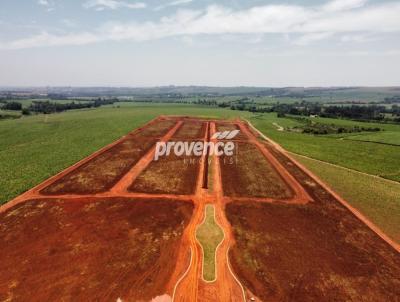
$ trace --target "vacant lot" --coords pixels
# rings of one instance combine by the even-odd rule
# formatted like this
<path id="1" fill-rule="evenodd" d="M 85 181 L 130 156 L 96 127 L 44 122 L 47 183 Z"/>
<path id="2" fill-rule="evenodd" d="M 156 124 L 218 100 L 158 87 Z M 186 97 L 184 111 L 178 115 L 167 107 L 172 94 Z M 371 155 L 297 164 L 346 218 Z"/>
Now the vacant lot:
<path id="1" fill-rule="evenodd" d="M 225 195 L 232 197 L 261 197 L 281 199 L 292 197 L 292 192 L 277 172 L 271 165 L 255 145 L 248 143 L 236 143 L 237 154 L 231 157 L 225 156 L 220 156 L 220 163 L 221 169 L 223 190 Z"/>
<path id="2" fill-rule="evenodd" d="M 227 217 L 232 225 L 237 244 L 232 251 L 232 263 L 242 282 L 264 301 L 357 301 L 363 296 L 365 301 L 395 301 L 400 295 L 400 255 L 345 209 L 337 203 L 327 200 L 302 206 L 296 205 L 271 204 L 247 202 L 235 202 L 227 205 Z"/>
<path id="3" fill-rule="evenodd" d="M 67 300 L 92 301 L 116 301 L 119 297 L 124 301 L 150 300 L 154 297 L 165 294 L 165 288 L 176 265 L 175 261 L 179 248 L 181 235 L 191 216 L 194 205 L 171 200 L 138 200 L 115 198 L 116 199 L 58 200 L 32 200 L 18 205 L 0 214 L 0 259 L 0 300 L 31 301 L 63 301 Z"/>
<path id="4" fill-rule="evenodd" d="M 165 135 L 168 131 L 170 129 L 176 124 L 176 121 L 172 120 L 167 120 L 159 119 L 144 127 L 139 128 L 140 132 L 137 133 L 136 136 L 145 138 L 150 137 L 160 138 Z"/>
<path id="5" fill-rule="evenodd" d="M 198 139 L 203 139 L 205 134 L 206 126 L 207 125 L 205 122 L 193 121 L 185 121 L 182 126 L 178 129 L 176 133 L 173 135 L 172 140 L 179 140 Z"/>
<path id="6" fill-rule="evenodd" d="M 151 193 L 180 194 L 194 194 L 200 166 L 199 157 L 177 156 L 172 152 L 170 155 L 161 157 L 156 161 L 153 160 L 149 165 L 136 179 L 128 190 L 132 192 Z"/>

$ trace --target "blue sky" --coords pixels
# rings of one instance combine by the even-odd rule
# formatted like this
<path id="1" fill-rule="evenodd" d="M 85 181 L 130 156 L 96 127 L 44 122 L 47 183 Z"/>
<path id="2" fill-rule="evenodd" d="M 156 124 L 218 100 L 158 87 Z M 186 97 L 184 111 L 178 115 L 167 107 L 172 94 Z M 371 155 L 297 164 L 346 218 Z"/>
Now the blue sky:
<path id="1" fill-rule="evenodd" d="M 173 85 L 252 86 L 383 86 L 400 85 L 400 1 L 357 0 L 309 1 L 273 1 L 251 0 L 240 1 L 180 0 L 151 1 L 87 0 L 80 1 L 44 0 L 0 0 L 0 86 L 144 86 Z"/>

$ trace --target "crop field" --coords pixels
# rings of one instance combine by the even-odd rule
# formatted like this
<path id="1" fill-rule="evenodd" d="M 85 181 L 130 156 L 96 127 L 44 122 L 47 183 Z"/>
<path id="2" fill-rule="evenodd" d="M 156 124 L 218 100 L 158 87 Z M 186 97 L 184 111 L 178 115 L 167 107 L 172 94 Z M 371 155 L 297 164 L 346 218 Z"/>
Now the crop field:
<path id="1" fill-rule="evenodd" d="M 369 132 L 368 134 L 350 135 L 347 136 L 343 139 L 350 140 L 355 140 L 367 142 L 378 143 L 392 145 L 399 146 L 400 148 L 400 133 L 396 131 L 386 131 L 382 133 L 374 133 L 370 134 Z"/>
<path id="2" fill-rule="evenodd" d="M 341 126 L 350 126 L 378 127 L 384 130 L 376 133 L 365 133 L 355 136 L 353 132 L 342 135 L 313 135 L 279 130 L 277 125 L 284 128 L 298 126 L 298 122 L 288 118 L 277 118 L 276 114 L 270 113 L 265 114 L 255 115 L 249 119 L 259 130 L 278 143 L 287 150 L 295 153 L 342 166 L 370 174 L 397 181 L 400 181 L 400 162 L 399 151 L 400 137 L 400 125 L 356 122 L 345 120 L 321 118 L 312 119 L 319 122 L 328 124 L 332 123 Z M 365 134 L 366 138 L 371 135 L 370 143 L 362 141 Z M 381 141 L 389 144 L 376 143 Z"/>
<path id="3" fill-rule="evenodd" d="M 399 248 L 383 232 L 329 191 L 318 178 L 311 175 L 273 144 L 263 141 L 243 122 L 163 115 L 142 126 L 62 172 L 34 187 L 0 208 L 0 257 L 7 260 L 1 262 L 0 293 L 0 300 L 27 300 L 31 287 L 40 292 L 40 300 L 67 300 L 72 297 L 83 300 L 162 301 L 247 301 L 255 296 L 256 301 L 283 300 L 353 300 L 364 294 L 377 301 L 391 301 L 400 295 L 400 259 Z M 172 154 L 154 159 L 156 141 L 219 141 L 212 135 L 221 130 L 240 129 L 241 135 L 234 139 L 234 160 L 204 152 L 200 157 Z"/>

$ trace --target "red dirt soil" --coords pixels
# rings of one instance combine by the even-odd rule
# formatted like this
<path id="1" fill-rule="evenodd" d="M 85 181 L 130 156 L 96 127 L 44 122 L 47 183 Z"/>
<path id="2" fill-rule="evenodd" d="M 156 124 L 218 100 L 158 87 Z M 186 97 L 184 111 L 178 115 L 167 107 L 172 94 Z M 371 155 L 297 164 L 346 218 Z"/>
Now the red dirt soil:
<path id="1" fill-rule="evenodd" d="M 395 301 L 400 295 L 400 255 L 395 251 L 337 202 L 328 203 L 312 203 L 305 205 L 272 204 L 251 202 L 233 202 L 227 205 L 227 215 L 232 226 L 237 243 L 232 252 L 232 263 L 235 270 L 246 286 L 263 301 L 357 301 L 363 295 L 365 301 Z"/>
<path id="2" fill-rule="evenodd" d="M 204 138 L 204 136 L 206 128 L 206 124 L 205 122 L 193 121 L 184 121 L 183 124 L 177 132 L 173 135 L 172 140 L 193 140 L 198 139 L 200 140 Z"/>
<path id="3" fill-rule="evenodd" d="M 293 196 L 293 192 L 278 173 L 257 148 L 256 146 L 250 143 L 245 143 L 241 142 L 236 144 L 236 154 L 232 156 L 220 156 L 220 164 L 222 176 L 223 190 L 225 195 L 231 197 L 261 197 L 279 199 L 288 199 Z"/>
<path id="4" fill-rule="evenodd" d="M 395 301 L 399 286 L 399 254 L 388 244 L 373 232 L 374 225 L 365 219 L 359 220 L 332 195 L 323 185 L 274 146 L 262 143 L 247 125 L 239 121 L 224 122 L 186 117 L 170 117 L 162 116 L 30 190 L 0 208 L 0 269 L 7 272 L 0 276 L 0 300 L 11 298 L 22 300 L 35 300 L 33 293 L 38 293 L 38 300 L 107 300 L 139 301 L 166 294 L 160 301 L 170 301 L 168 295 L 175 301 L 245 301 L 254 296 L 270 301 L 287 301 L 358 300 L 362 296 L 365 301 Z M 150 140 L 157 138 L 164 142 L 179 136 L 193 138 L 201 133 L 202 137 L 194 139 L 208 140 L 217 131 L 216 123 L 222 125 L 218 130 L 240 129 L 241 133 L 234 142 L 251 144 L 250 157 L 261 157 L 267 166 L 253 182 L 267 182 L 269 194 L 251 198 L 239 190 L 235 197 L 224 196 L 221 183 L 230 174 L 214 154 L 209 176 L 207 166 L 200 164 L 194 170 L 177 168 L 175 163 L 164 162 L 160 165 L 153 188 L 149 193 L 129 192 L 128 188 L 148 170 L 153 170 L 154 146 L 144 150 L 142 156 L 104 192 L 91 194 L 74 191 L 64 194 L 45 196 L 40 191 L 72 173 L 77 173 L 78 169 L 127 139 Z M 203 220 L 206 203 L 212 203 L 215 207 L 216 220 L 226 236 L 216 252 L 217 280 L 209 283 L 202 280 L 202 251 L 195 237 L 196 228 Z M 156 194 L 154 188 L 167 181 L 169 176 L 190 187 L 189 192 L 179 188 L 180 194 L 170 194 L 171 190 L 159 190 Z M 184 124 L 210 125 L 199 132 L 199 128 L 181 130 Z M 210 189 L 203 188 L 206 177 L 213 181 Z M 241 184 L 232 178 L 232 188 Z M 250 160 L 239 173 L 253 164 Z M 280 196 L 287 190 L 291 191 L 289 195 Z M 249 183 L 244 177 L 240 182 Z M 129 146 L 125 152 L 133 152 Z"/>
<path id="5" fill-rule="evenodd" d="M 88 301 L 116 301 L 119 297 L 124 301 L 149 300 L 167 292 L 167 284 L 174 272 L 182 234 L 192 214 L 194 204 L 171 200 L 138 200 L 119 198 L 102 199 L 64 200 L 59 199 L 47 200 L 30 200 L 20 204 L 0 214 L 0 260 L 0 301 L 59 301 L 63 300 Z"/>
<path id="6" fill-rule="evenodd" d="M 166 117 L 162 116 L 161 116 L 149 124 L 139 128 L 137 133 L 138 135 L 146 138 L 151 137 L 160 138 L 164 136 L 168 131 L 170 129 L 176 124 L 177 120 L 175 119 L 170 119 Z"/>
<path id="7" fill-rule="evenodd" d="M 216 131 L 220 132 L 237 130 L 241 130 L 238 124 L 237 123 L 229 122 L 217 122 L 216 125 Z M 232 139 L 234 140 L 245 141 L 249 139 L 249 138 L 245 132 L 241 131 L 240 131 L 237 136 Z"/>
<path id="8" fill-rule="evenodd" d="M 191 195 L 195 193 L 198 174 L 200 163 L 197 157 L 184 156 L 178 157 L 171 153 L 170 155 L 161 157 L 156 161 L 153 160 L 143 172 L 134 180 L 133 184 L 129 187 L 128 191 L 133 192 L 156 194 L 168 194 Z"/>

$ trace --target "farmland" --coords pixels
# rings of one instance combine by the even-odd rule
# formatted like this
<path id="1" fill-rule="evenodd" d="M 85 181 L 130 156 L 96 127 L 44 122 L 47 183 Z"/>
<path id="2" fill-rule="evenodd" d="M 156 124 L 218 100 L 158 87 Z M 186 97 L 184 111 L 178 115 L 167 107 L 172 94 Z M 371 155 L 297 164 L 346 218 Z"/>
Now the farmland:
<path id="1" fill-rule="evenodd" d="M 257 301 L 309 297 L 318 300 L 329 298 L 352 299 L 365 291 L 376 300 L 390 300 L 398 295 L 398 280 L 391 277 L 400 274 L 399 247 L 367 218 L 352 209 L 271 142 L 263 141 L 245 122 L 163 115 L 152 120 L 55 176 L 19 196 L 1 208 L 0 246 L 8 246 L 0 252 L 0 256 L 7 260 L 2 264 L 9 274 L 0 280 L 0 296 L 5 299 L 16 296 L 24 300 L 28 292 L 20 281 L 27 273 L 26 264 L 33 269 L 25 283 L 41 289 L 42 299 L 65 299 L 72 294 L 83 299 L 93 296 L 99 299 L 148 300 L 155 298 L 179 301 L 190 301 L 198 297 L 205 301 L 226 300 L 247 300 L 253 296 Z M 234 153 L 235 160 L 227 160 L 225 156 L 203 153 L 190 164 L 183 164 L 193 158 L 172 154 L 154 160 L 156 141 L 168 142 L 177 138 L 184 140 L 218 141 L 216 131 L 240 129 L 240 136 L 233 138 L 237 149 Z M 112 245 L 111 253 L 99 252 L 108 244 Z M 65 266 L 80 259 L 88 259 L 75 266 Z M 37 238 L 33 244 L 27 244 L 29 238 Z M 313 273 L 314 278 L 307 278 L 309 272 Z M 306 279 L 308 287 L 301 286 Z M 122 282 L 128 277 L 131 282 Z"/>
<path id="2" fill-rule="evenodd" d="M 400 165 L 397 146 L 353 141 L 364 137 L 373 136 L 367 139 L 397 144 L 400 131 L 398 125 L 356 122 L 344 120 L 317 118 L 319 122 L 348 126 L 359 125 L 378 127 L 385 129 L 377 133 L 368 133 L 324 136 L 305 134 L 279 130 L 274 123 L 283 127 L 295 127 L 299 122 L 289 118 L 277 118 L 274 113 L 257 114 L 202 106 L 181 104 L 133 103 L 118 103 L 120 107 L 106 106 L 95 109 L 70 111 L 58 114 L 29 116 L 14 120 L 0 120 L 0 202 L 4 203 L 35 185 L 75 163 L 102 147 L 127 134 L 131 130 L 141 126 L 159 114 L 172 114 L 193 115 L 211 118 L 234 118 L 241 117 L 249 120 L 262 131 L 290 151 L 364 172 L 396 180 Z M 388 191 L 384 182 L 372 181 L 371 185 L 365 186 L 358 181 L 347 187 L 343 182 L 326 179 L 328 184 L 365 213 L 378 212 L 377 205 L 371 196 L 384 196 L 380 199 L 379 208 L 393 208 L 390 194 L 399 185 L 393 184 L 393 190 Z M 393 225 L 391 234 L 398 234 L 397 224 L 390 212 L 382 217 L 368 216 L 385 230 L 388 225 Z M 179 129 L 174 139 L 179 139 L 180 131 L 189 138 L 199 135 L 197 128 L 190 127 Z M 211 187 L 213 182 L 211 178 L 209 182 Z"/>
<path id="3" fill-rule="evenodd" d="M 311 135 L 287 131 L 279 131 L 277 127 L 274 123 L 284 128 L 298 126 L 298 122 L 288 118 L 277 118 L 275 114 L 265 114 L 261 115 L 253 116 L 250 120 L 258 129 L 280 144 L 289 151 L 356 170 L 394 180 L 400 181 L 400 160 L 398 146 L 390 145 L 378 144 L 374 142 L 367 142 L 345 139 L 354 137 L 354 134 L 338 135 L 329 136 L 323 135 Z M 318 118 L 314 120 L 326 123 L 336 123 L 339 125 L 357 125 L 369 127 L 379 127 L 385 130 L 381 132 L 372 134 L 369 133 L 364 135 L 371 135 L 375 141 L 386 140 L 391 143 L 398 144 L 400 140 L 400 125 L 354 122 L 345 120 Z M 363 136 L 356 136 L 361 140 Z"/>
<path id="4" fill-rule="evenodd" d="M 3 203 L 97 150 L 107 144 L 126 134 L 133 129 L 147 122 L 159 114 L 172 114 L 193 115 L 214 118 L 230 118 L 241 117 L 249 119 L 256 127 L 290 151 L 371 174 L 398 180 L 399 166 L 398 147 L 394 146 L 354 141 L 361 140 L 366 136 L 367 140 L 382 141 L 397 145 L 399 141 L 400 125 L 364 123 L 331 119 L 320 119 L 321 122 L 357 125 L 378 126 L 386 130 L 375 134 L 351 135 L 347 138 L 309 135 L 298 133 L 277 130 L 273 123 L 286 127 L 292 127 L 299 124 L 295 121 L 287 118 L 277 118 L 275 114 L 268 113 L 255 115 L 248 112 L 233 111 L 228 109 L 220 109 L 202 106 L 146 103 L 119 103 L 121 108 L 115 108 L 111 106 L 88 110 L 76 111 L 71 111 L 59 114 L 30 116 L 15 120 L 4 120 L 0 122 L 0 159 L 2 163 L 0 167 L 0 202 Z M 66 144 L 67 148 L 60 148 Z"/>

